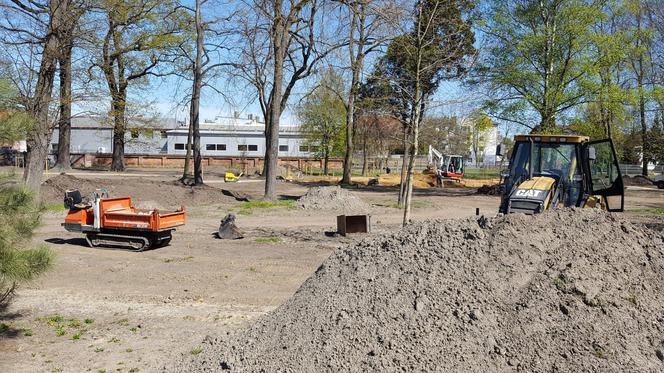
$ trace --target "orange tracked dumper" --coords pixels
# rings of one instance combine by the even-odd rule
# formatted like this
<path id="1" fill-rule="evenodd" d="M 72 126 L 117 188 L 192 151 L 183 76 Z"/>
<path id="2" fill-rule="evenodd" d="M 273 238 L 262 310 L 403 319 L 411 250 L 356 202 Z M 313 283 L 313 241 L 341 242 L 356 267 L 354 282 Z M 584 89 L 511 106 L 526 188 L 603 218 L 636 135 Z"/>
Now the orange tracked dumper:
<path id="1" fill-rule="evenodd" d="M 148 210 L 135 208 L 130 197 L 108 198 L 107 194 L 94 193 L 90 202 L 84 203 L 79 191 L 73 190 L 65 193 L 64 205 L 69 211 L 63 224 L 66 230 L 72 232 L 80 232 L 86 234 L 86 240 L 91 247 L 106 246 L 115 246 L 126 247 L 138 251 L 167 245 L 172 237 L 172 232 L 177 227 L 185 224 L 185 210 L 183 206 L 177 211 L 162 212 L 156 209 Z"/>

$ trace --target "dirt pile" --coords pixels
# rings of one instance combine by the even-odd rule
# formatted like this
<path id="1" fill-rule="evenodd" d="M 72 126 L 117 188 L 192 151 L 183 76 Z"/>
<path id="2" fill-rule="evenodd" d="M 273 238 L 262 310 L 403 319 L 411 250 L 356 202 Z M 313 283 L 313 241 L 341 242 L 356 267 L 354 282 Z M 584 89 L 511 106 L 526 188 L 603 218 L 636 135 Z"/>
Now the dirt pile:
<path id="1" fill-rule="evenodd" d="M 235 200 L 231 197 L 224 195 L 221 189 L 208 186 L 192 187 L 183 185 L 176 181 L 157 181 L 137 177 L 115 178 L 78 178 L 72 175 L 60 174 L 47 180 L 42 184 L 41 197 L 44 202 L 51 203 L 61 202 L 65 191 L 69 189 L 79 189 L 84 197 L 97 189 L 104 188 L 108 190 L 111 197 L 130 196 L 137 207 L 146 209 L 157 208 L 163 210 L 177 208 L 181 205 L 217 203 L 227 203 L 232 204 Z"/>
<path id="2" fill-rule="evenodd" d="M 662 371 L 664 364 L 664 236 L 596 210 L 560 210 L 534 216 L 517 214 L 495 219 L 431 221 L 415 224 L 393 234 L 362 242 L 332 254 L 287 302 L 246 329 L 223 339 L 206 338 L 202 354 L 187 357 L 180 365 L 166 371 L 285 371 L 302 372 L 325 371 L 546 371 Z"/>
<path id="3" fill-rule="evenodd" d="M 644 186 L 653 185 L 653 181 L 649 178 L 641 175 L 637 175 L 632 177 L 626 175 L 624 176 L 623 177 L 623 181 L 624 185 L 629 186 Z"/>
<path id="4" fill-rule="evenodd" d="M 483 185 L 477 189 L 477 194 L 488 195 L 498 195 L 498 196 L 502 194 L 504 188 L 503 184 L 485 184 Z"/>
<path id="5" fill-rule="evenodd" d="M 306 194 L 298 199 L 297 204 L 299 208 L 309 210 L 340 210 L 352 212 L 365 212 L 370 209 L 370 205 L 365 202 L 361 199 L 350 192 L 338 186 L 327 186 L 325 187 L 315 187 L 308 190 Z"/>

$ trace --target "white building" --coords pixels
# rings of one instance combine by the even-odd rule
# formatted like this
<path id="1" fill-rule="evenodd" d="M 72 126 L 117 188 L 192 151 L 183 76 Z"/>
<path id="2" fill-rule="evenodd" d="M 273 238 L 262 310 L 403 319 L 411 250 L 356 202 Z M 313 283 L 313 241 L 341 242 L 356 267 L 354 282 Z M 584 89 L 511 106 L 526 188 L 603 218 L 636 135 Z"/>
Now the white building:
<path id="1" fill-rule="evenodd" d="M 205 156 L 252 157 L 262 157 L 265 153 L 265 124 L 252 114 L 243 119 L 237 115 L 233 117 L 218 117 L 213 120 L 207 120 L 200 124 L 201 146 L 201 154 Z M 135 120 L 130 123 L 125 135 L 125 154 L 139 154 L 143 155 L 160 154 L 185 155 L 188 132 L 188 125 L 170 118 L 165 119 Z M 111 123 L 101 117 L 90 116 L 72 118 L 72 125 L 70 141 L 70 153 L 93 153 L 108 154 L 113 152 L 113 128 Z M 299 132 L 299 126 L 290 125 L 280 127 L 279 157 L 313 157 L 318 149 L 307 146 L 304 136 Z M 53 133 L 51 142 L 53 153 L 58 149 L 58 128 Z"/>
<path id="2" fill-rule="evenodd" d="M 244 157 L 260 157 L 264 155 L 266 150 L 265 133 L 265 123 L 261 122 L 254 116 L 250 115 L 246 118 L 232 117 L 218 117 L 213 120 L 207 120 L 200 124 L 201 144 L 201 155 Z M 279 137 L 279 157 L 303 157 L 312 156 L 317 149 L 307 146 L 304 138 L 300 132 L 298 126 L 281 126 Z M 175 129 L 167 131 L 168 154 L 185 155 L 188 133 L 188 126 L 184 125 Z"/>

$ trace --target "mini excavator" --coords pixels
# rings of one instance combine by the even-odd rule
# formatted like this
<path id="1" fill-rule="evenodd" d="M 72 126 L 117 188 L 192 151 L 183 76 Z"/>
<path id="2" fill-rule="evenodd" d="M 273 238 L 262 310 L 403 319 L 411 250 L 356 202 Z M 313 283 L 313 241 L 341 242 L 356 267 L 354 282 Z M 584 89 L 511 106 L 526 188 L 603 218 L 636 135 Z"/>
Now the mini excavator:
<path id="1" fill-rule="evenodd" d="M 624 187 L 620 169 L 612 140 L 608 139 L 592 141 L 586 136 L 538 135 L 515 135 L 515 143 L 510 158 L 509 169 L 500 173 L 505 185 L 499 210 L 500 213 L 518 213 L 533 214 L 561 207 L 573 207 L 600 208 L 607 211 L 624 211 Z M 497 156 L 505 156 L 502 143 L 497 150 Z"/>
<path id="2" fill-rule="evenodd" d="M 431 145 L 429 145 L 428 160 L 429 165 L 435 172 L 438 186 L 444 186 L 444 181 L 460 181 L 464 176 L 464 160 L 462 155 L 444 155 Z"/>
<path id="3" fill-rule="evenodd" d="M 183 207 L 176 211 L 163 212 L 156 209 L 147 210 L 135 208 L 130 197 L 109 198 L 108 191 L 100 190 L 93 192 L 89 198 L 83 198 L 79 190 L 69 190 L 65 192 L 64 205 L 69 211 L 62 226 L 68 231 L 84 233 L 90 247 L 108 246 L 123 247 L 138 251 L 168 245 L 172 238 L 172 232 L 178 226 L 185 225 L 185 211 Z"/>

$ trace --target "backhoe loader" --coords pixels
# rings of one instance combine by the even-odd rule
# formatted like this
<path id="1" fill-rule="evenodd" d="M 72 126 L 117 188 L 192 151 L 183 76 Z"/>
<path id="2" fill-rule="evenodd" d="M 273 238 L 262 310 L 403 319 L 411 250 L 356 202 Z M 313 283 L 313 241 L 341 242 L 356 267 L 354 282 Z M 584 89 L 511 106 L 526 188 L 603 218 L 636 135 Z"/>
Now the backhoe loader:
<path id="1" fill-rule="evenodd" d="M 594 207 L 609 211 L 624 211 L 624 186 L 613 142 L 609 139 L 591 141 L 587 136 L 539 135 L 517 135 L 510 159 L 510 168 L 501 173 L 505 185 L 499 210 L 500 213 L 519 213 L 533 214 L 560 207 Z M 497 155 L 504 156 L 504 146 L 498 145 Z"/>

